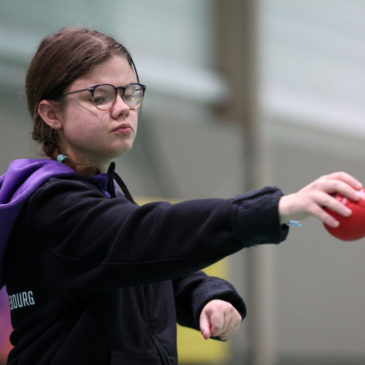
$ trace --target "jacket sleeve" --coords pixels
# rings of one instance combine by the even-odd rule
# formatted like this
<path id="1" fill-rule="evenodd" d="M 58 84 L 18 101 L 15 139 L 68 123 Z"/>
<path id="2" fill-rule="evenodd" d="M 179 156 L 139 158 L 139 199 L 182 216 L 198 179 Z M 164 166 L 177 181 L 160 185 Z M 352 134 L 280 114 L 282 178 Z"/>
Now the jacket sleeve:
<path id="1" fill-rule="evenodd" d="M 231 303 L 237 310 L 243 319 L 246 317 L 246 307 L 244 301 L 235 289 L 230 283 L 223 279 L 206 275 L 203 271 L 198 271 L 182 278 L 177 279 L 173 281 L 177 318 L 178 324 L 200 330 L 199 321 L 201 312 L 206 303 L 214 299 L 220 299 Z"/>
<path id="2" fill-rule="evenodd" d="M 29 200 L 27 211 L 31 228 L 42 249 L 45 262 L 55 278 L 69 291 L 75 295 L 113 288 L 173 279 L 189 274 L 213 263 L 245 247 L 267 242 L 278 243 L 286 237 L 287 229 L 280 225 L 277 208 L 281 192 L 276 188 L 267 188 L 256 192 L 230 199 L 215 199 L 195 200 L 174 204 L 159 202 L 138 206 L 132 203 L 122 196 L 110 199 L 90 183 L 78 180 L 54 178 L 37 190 Z"/>

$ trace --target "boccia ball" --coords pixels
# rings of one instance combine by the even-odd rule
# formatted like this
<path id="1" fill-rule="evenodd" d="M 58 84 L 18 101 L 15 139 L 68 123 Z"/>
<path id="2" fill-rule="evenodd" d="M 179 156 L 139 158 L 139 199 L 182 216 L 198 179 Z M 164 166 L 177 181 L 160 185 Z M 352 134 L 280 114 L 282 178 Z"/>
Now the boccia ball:
<path id="1" fill-rule="evenodd" d="M 326 209 L 328 213 L 332 215 L 339 222 L 339 226 L 335 228 L 329 226 L 325 224 L 324 225 L 328 232 L 338 239 L 346 241 L 350 241 L 359 239 L 365 237 L 365 189 L 360 190 L 361 196 L 360 200 L 356 202 L 349 199 L 345 197 L 338 193 L 335 194 L 334 197 L 336 199 L 350 209 L 351 209 L 352 213 L 349 217 L 345 217 L 340 215 L 332 210 Z"/>

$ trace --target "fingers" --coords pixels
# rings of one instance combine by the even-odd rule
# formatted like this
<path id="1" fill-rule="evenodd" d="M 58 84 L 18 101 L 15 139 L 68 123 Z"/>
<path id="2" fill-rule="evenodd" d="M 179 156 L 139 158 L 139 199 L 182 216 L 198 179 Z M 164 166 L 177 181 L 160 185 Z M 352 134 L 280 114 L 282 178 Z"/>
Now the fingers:
<path id="1" fill-rule="evenodd" d="M 334 217 L 325 210 L 325 208 L 337 213 L 342 216 L 349 217 L 352 213 L 352 211 L 342 203 L 333 196 L 328 194 L 324 192 L 319 192 L 314 193 L 308 201 L 306 205 L 303 209 L 309 214 L 314 216 L 321 220 L 324 223 L 332 227 L 336 227 L 340 224 Z"/>
<path id="2" fill-rule="evenodd" d="M 331 194 L 336 192 L 341 194 L 346 197 L 354 201 L 358 201 L 360 198 L 358 191 L 360 188 L 356 187 L 348 182 L 347 181 L 333 178 L 332 177 L 334 174 L 321 178 L 317 180 L 317 184 L 313 186 L 321 191 Z M 358 181 L 353 178 L 353 182 Z"/>
<path id="3" fill-rule="evenodd" d="M 339 214 L 346 217 L 350 216 L 352 212 L 344 205 L 333 197 L 326 194 L 324 194 L 317 200 L 316 204 L 312 204 L 312 207 L 308 209 L 308 212 L 319 219 L 324 223 L 332 227 L 338 227 L 339 223 L 334 217 L 327 212 L 324 208 L 327 208 L 338 213 Z"/>
<path id="4" fill-rule="evenodd" d="M 303 219 L 310 215 L 317 217 L 323 222 L 332 227 L 338 227 L 338 222 L 324 209 L 326 208 L 346 217 L 351 216 L 351 211 L 332 196 L 334 193 L 338 193 L 353 201 L 358 201 L 361 197 L 359 190 L 362 186 L 361 182 L 345 172 L 336 172 L 331 174 L 322 176 L 306 186 L 296 193 L 284 196 L 279 200 L 279 213 L 281 221 L 286 221 L 290 219 Z"/>
<path id="5" fill-rule="evenodd" d="M 236 315 L 232 313 L 225 313 L 224 316 L 223 323 L 222 321 L 222 326 L 217 326 L 216 328 L 213 324 L 212 331 L 212 335 L 216 337 L 218 337 L 222 340 L 227 340 L 231 338 L 238 330 L 241 322 L 240 318 L 236 317 Z"/>
<path id="6" fill-rule="evenodd" d="M 237 310 L 233 307 L 231 303 L 220 300 L 213 300 L 204 307 L 200 317 L 200 327 L 202 335 L 206 339 L 210 337 L 218 337 L 222 340 L 226 340 L 232 337 L 238 330 L 242 320 L 241 316 Z"/>
<path id="7" fill-rule="evenodd" d="M 225 317 L 224 313 L 216 312 L 214 313 L 213 313 L 210 319 L 211 323 L 211 336 L 216 337 L 225 336 L 228 329 L 229 323 L 228 324 L 226 320 L 225 322 Z"/>
<path id="8" fill-rule="evenodd" d="M 204 339 L 209 339 L 207 338 L 211 337 L 210 323 L 209 316 L 207 312 L 208 311 L 202 311 L 202 313 L 200 317 L 200 329 Z"/>
<path id="9" fill-rule="evenodd" d="M 318 179 L 314 184 L 317 182 L 318 186 L 316 186 L 317 190 L 314 190 L 313 200 L 314 204 L 311 213 L 318 218 L 324 223 L 332 227 L 338 227 L 339 223 L 337 220 L 324 209 L 325 208 L 337 213 L 342 216 L 348 217 L 352 214 L 351 210 L 333 196 L 328 195 L 336 192 L 353 201 L 358 201 L 360 198 L 359 190 L 362 186 L 361 182 L 360 182 L 349 174 L 342 172 L 339 172 L 324 176 Z"/>
<path id="10" fill-rule="evenodd" d="M 362 183 L 358 180 L 349 174 L 345 172 L 337 172 L 333 173 L 328 175 L 327 174 L 328 178 L 334 179 L 341 180 L 346 183 L 350 185 L 356 189 L 361 189 L 362 187 Z"/>

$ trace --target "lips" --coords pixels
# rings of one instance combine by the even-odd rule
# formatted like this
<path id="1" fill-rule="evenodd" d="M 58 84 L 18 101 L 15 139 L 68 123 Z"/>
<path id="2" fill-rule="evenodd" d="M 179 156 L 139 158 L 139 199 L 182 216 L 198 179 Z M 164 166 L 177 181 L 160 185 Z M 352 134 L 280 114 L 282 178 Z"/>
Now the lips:
<path id="1" fill-rule="evenodd" d="M 128 123 L 122 123 L 122 124 L 113 129 L 112 132 L 115 134 L 131 134 L 133 130 L 132 126 Z"/>

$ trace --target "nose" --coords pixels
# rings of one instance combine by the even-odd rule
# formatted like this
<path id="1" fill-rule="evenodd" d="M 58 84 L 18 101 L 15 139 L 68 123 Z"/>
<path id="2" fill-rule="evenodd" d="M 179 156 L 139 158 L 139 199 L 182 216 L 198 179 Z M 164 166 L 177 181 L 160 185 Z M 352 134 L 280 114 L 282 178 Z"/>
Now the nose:
<path id="1" fill-rule="evenodd" d="M 113 119 L 118 119 L 121 117 L 123 117 L 123 119 L 127 118 L 129 116 L 130 110 L 129 106 L 127 105 L 121 96 L 120 93 L 117 93 L 117 94 L 114 105 L 113 106 L 111 109 L 111 112 Z"/>

